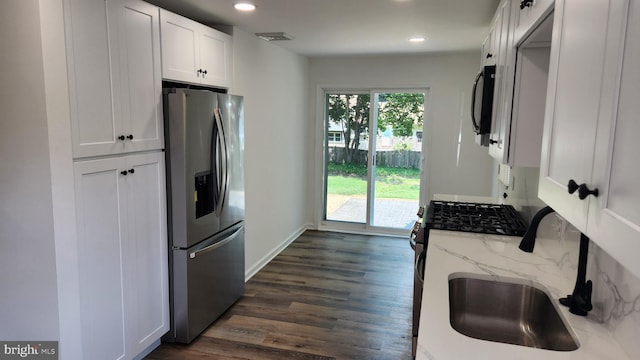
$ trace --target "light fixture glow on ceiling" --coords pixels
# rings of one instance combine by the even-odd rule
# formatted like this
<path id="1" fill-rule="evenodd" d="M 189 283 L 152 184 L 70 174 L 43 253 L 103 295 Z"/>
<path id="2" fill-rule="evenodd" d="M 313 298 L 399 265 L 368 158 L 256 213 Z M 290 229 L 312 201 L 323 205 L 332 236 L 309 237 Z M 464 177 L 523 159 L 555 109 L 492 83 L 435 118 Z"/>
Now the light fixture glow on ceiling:
<path id="1" fill-rule="evenodd" d="M 408 40 L 413 43 L 421 43 L 425 41 L 426 40 L 425 37 L 417 36 L 413 37 Z"/>
<path id="2" fill-rule="evenodd" d="M 236 3 L 234 6 L 235 9 L 241 11 L 253 11 L 257 8 L 256 7 L 254 4 L 246 2 L 238 2 L 240 3 Z"/>

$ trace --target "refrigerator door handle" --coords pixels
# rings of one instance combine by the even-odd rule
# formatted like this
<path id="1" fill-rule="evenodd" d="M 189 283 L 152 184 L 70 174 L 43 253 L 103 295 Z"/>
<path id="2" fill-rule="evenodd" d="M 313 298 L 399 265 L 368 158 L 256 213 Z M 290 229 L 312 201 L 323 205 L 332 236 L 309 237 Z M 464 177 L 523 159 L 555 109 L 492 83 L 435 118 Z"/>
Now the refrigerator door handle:
<path id="1" fill-rule="evenodd" d="M 220 241 L 198 250 L 189 253 L 189 258 L 192 259 L 196 258 L 198 256 L 215 250 L 234 240 L 243 229 L 243 227 L 241 227 L 224 240 Z"/>
<path id="2" fill-rule="evenodd" d="M 217 136 L 212 139 L 212 146 L 217 148 L 218 140 L 219 140 L 221 151 L 223 151 L 223 161 L 220 162 L 221 168 L 222 178 L 220 182 L 218 182 L 219 176 L 217 165 L 215 168 L 216 170 L 214 174 L 216 178 L 215 182 L 217 186 L 216 190 L 215 203 L 215 213 L 220 216 L 223 207 L 227 183 L 228 183 L 227 164 L 227 160 L 228 156 L 227 151 L 226 137 L 224 133 L 224 129 L 221 121 L 219 109 L 215 108 L 214 113 L 215 122 L 214 127 L 218 130 L 214 132 Z M 215 158 L 212 158 L 212 162 L 216 165 L 218 154 L 217 150 L 215 153 Z"/>
<path id="3" fill-rule="evenodd" d="M 222 136 L 224 139 L 224 144 L 223 149 L 224 153 L 223 180 L 222 194 L 221 196 L 223 204 L 228 195 L 229 189 L 229 170 L 230 166 L 229 161 L 229 150 L 226 135 L 224 128 L 222 124 L 222 120 L 220 118 L 220 124 L 222 131 Z"/>
<path id="4" fill-rule="evenodd" d="M 219 179 L 218 162 L 218 133 L 219 131 L 217 117 L 217 109 L 214 109 L 214 115 L 213 120 L 214 120 L 211 140 L 210 149 L 210 157 L 212 177 L 211 190 L 212 203 L 214 210 L 213 210 L 217 215 L 217 205 L 219 201 L 220 185 L 218 179 Z"/>
<path id="5" fill-rule="evenodd" d="M 218 202 L 215 210 L 219 217 L 222 211 L 222 207 L 224 204 L 225 199 L 227 195 L 227 188 L 229 185 L 229 174 L 228 170 L 229 156 L 229 152 L 227 148 L 227 138 L 225 134 L 220 113 L 220 109 L 217 109 L 213 112 L 215 113 L 216 125 L 218 129 L 218 137 L 220 140 L 220 149 L 222 153 L 222 157 L 220 162 L 222 175 L 221 181 L 218 185 Z"/>

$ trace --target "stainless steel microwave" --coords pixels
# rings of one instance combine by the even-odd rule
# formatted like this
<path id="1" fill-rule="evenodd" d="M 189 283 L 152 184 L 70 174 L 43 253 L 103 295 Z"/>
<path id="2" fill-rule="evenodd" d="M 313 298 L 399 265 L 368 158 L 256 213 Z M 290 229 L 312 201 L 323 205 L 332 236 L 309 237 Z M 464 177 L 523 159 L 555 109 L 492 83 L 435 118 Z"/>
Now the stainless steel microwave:
<path id="1" fill-rule="evenodd" d="M 471 118 L 474 132 L 476 133 L 476 142 L 483 146 L 489 146 L 489 139 L 491 131 L 494 87 L 496 67 L 495 65 L 482 66 L 483 67 L 476 77 L 473 85 L 471 105 Z"/>

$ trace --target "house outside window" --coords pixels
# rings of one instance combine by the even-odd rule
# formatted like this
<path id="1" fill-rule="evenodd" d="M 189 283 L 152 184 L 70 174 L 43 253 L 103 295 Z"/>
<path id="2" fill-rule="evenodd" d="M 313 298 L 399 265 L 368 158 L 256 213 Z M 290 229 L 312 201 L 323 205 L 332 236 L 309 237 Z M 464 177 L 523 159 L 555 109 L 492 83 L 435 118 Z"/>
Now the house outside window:
<path id="1" fill-rule="evenodd" d="M 341 132 L 337 131 L 329 131 L 327 134 L 328 141 L 331 142 L 341 142 L 343 141 L 342 134 Z"/>

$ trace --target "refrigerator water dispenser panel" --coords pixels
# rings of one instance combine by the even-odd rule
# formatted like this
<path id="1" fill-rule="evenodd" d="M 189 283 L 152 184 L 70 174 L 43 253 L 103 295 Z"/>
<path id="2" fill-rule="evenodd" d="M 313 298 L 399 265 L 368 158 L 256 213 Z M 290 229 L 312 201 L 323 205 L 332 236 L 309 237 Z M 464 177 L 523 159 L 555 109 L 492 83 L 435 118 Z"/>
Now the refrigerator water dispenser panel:
<path id="1" fill-rule="evenodd" d="M 196 219 L 207 215 L 214 212 L 215 208 L 214 203 L 214 188 L 212 172 L 210 171 L 197 173 L 195 176 L 195 189 L 194 193 L 195 211 L 195 215 Z"/>

